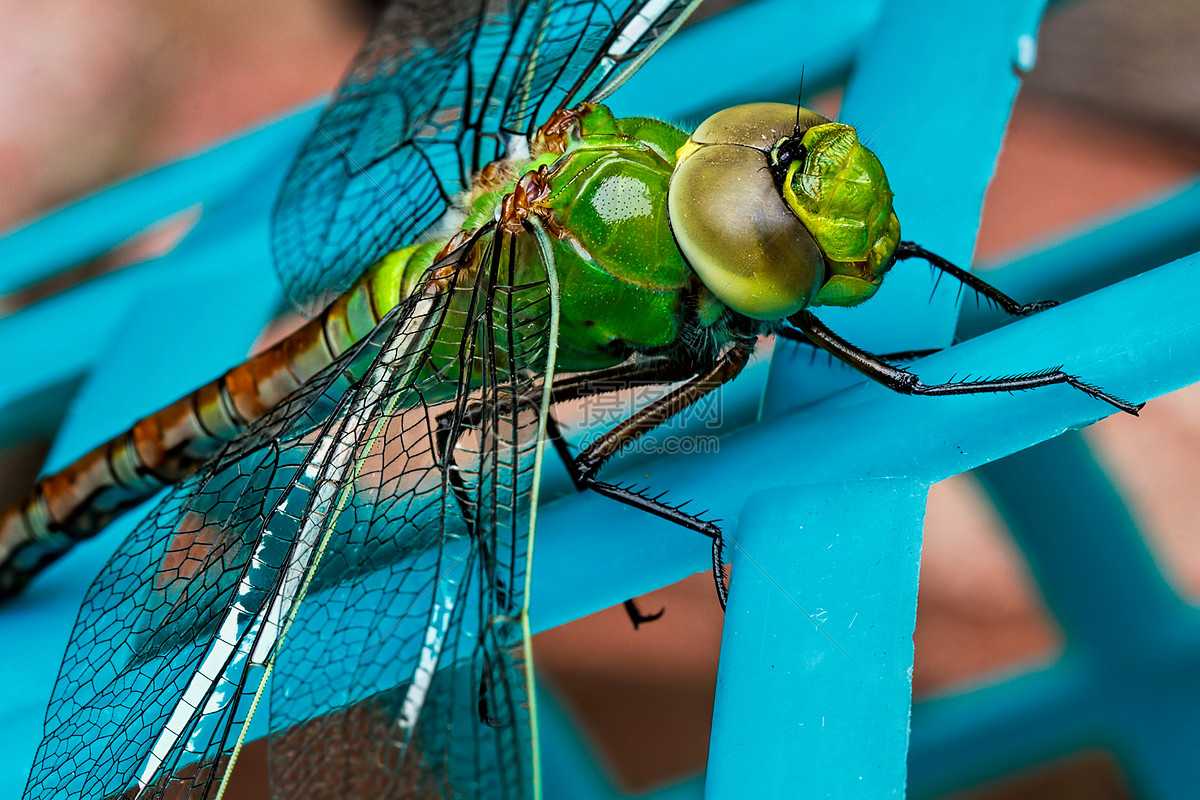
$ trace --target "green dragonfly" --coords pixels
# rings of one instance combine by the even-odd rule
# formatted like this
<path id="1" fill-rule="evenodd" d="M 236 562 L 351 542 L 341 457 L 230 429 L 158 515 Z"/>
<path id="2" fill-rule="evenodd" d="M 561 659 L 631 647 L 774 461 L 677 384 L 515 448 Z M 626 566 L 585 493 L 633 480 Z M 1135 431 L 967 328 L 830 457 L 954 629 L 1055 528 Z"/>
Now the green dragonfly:
<path id="1" fill-rule="evenodd" d="M 842 339 L 810 311 L 819 305 L 854 306 L 869 300 L 896 261 L 919 257 L 1018 316 L 1048 304 L 1021 304 L 901 236 L 884 168 L 851 127 L 795 106 L 761 102 L 720 111 L 690 133 L 658 120 L 616 117 L 601 103 L 678 27 L 697 3 L 678 0 L 570 0 L 518 3 L 478 0 L 390 2 L 289 174 L 274 214 L 274 249 L 280 275 L 294 302 L 316 316 L 292 337 L 147 419 L 40 484 L 24 501 L 0 514 L 0 590 L 11 594 L 72 545 L 168 485 L 175 487 L 115 554 L 86 597 L 56 685 L 26 797 L 218 797 L 253 722 L 270 734 L 273 790 L 279 797 L 373 796 L 528 797 L 540 794 L 528 616 L 528 580 L 540 474 L 549 443 L 578 487 L 668 519 L 711 539 L 717 597 L 724 603 L 722 533 L 718 525 L 599 475 L 606 460 L 738 375 L 761 336 L 771 334 L 815 345 L 891 389 L 920 396 L 1010 391 L 1064 383 L 1131 414 L 1138 408 L 1062 371 L 935 385 Z M 554 408 L 622 385 L 672 387 L 576 454 L 560 432 Z"/>

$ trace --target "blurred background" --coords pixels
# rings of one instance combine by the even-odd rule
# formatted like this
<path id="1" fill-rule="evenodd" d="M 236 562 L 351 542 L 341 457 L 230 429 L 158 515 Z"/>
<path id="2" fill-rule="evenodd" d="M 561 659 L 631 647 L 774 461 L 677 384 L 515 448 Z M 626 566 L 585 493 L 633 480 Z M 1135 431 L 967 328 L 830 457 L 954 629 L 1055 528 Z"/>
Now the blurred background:
<path id="1" fill-rule="evenodd" d="M 0 230 L 109 182 L 220 139 L 334 88 L 365 31 L 374 6 L 365 0 L 0 0 Z M 1082 0 L 1053 6 L 1041 30 L 1037 68 L 1025 78 L 984 210 L 975 261 L 987 265 L 1163 192 L 1200 173 L 1200 6 L 1193 0 Z M 721 627 L 710 579 L 703 574 L 638 600 L 644 611 L 666 610 L 663 619 L 634 631 L 620 607 L 539 635 L 535 647 L 541 672 L 586 723 L 593 741 L 624 787 L 642 789 L 696 773 L 704 765 Z M 1056 658 L 1062 636 L 1047 614 L 1026 565 L 983 493 L 968 474 L 937 485 L 930 496 L 918 610 L 914 691 L 918 700 Z M 1200 472 L 1200 391 L 1193 388 L 1153 401 L 1140 421 L 1111 418 L 1086 432 L 1124 492 L 1163 570 L 1179 592 L 1193 598 L 1200 590 L 1200 549 L 1195 481 Z M 1114 758 L 1091 750 L 957 798 L 1124 798 L 1133 796 Z M 21 493 L 35 474 L 46 444 L 36 442 L 0 455 L 0 503 Z M 822 110 L 837 109 L 836 91 L 813 100 Z"/>

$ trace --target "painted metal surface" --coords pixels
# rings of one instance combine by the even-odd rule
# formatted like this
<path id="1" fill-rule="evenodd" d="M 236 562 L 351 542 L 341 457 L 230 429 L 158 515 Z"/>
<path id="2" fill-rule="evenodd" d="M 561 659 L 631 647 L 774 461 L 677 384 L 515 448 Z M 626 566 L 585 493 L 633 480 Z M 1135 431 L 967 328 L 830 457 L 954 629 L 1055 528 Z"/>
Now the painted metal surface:
<path id="1" fill-rule="evenodd" d="M 913 479 L 885 478 L 777 489 L 751 496 L 732 542 L 730 597 L 724 626 L 706 784 L 707 797 L 787 797 L 839 798 L 904 796 L 913 653 L 911 630 L 914 623 L 926 487 Z"/>

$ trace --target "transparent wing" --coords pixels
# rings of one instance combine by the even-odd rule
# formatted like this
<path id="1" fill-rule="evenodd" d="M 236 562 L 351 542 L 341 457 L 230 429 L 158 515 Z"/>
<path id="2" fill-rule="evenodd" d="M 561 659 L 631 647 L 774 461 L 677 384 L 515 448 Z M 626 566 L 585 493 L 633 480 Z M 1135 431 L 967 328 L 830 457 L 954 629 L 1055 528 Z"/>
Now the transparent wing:
<path id="1" fill-rule="evenodd" d="M 386 7 L 329 106 L 322 113 L 284 183 L 273 217 L 272 244 L 277 270 L 293 303 L 310 314 L 324 307 L 365 268 L 390 251 L 414 241 L 439 220 L 482 165 L 502 155 L 509 135 L 527 135 L 555 110 L 601 94 L 619 81 L 672 32 L 700 0 L 396 0 Z"/>
<path id="2" fill-rule="evenodd" d="M 518 244 L 530 245 L 523 239 L 498 239 L 480 258 L 481 281 L 500 285 L 452 313 L 447 323 L 465 332 L 445 363 L 472 366 L 470 384 L 462 371 L 452 400 L 431 393 L 445 383 L 415 384 L 409 412 L 391 417 L 388 432 L 373 451 L 337 533 L 344 546 L 323 561 L 320 572 L 338 576 L 336 585 L 320 576 L 322 603 L 314 596 L 302 607 L 289 636 L 313 642 L 309 647 L 290 647 L 280 656 L 271 698 L 273 724 L 284 732 L 272 741 L 272 771 L 279 795 L 317 798 L 419 796 L 492 799 L 530 797 L 533 781 L 523 634 L 531 488 L 541 411 L 542 383 L 549 357 L 550 300 L 544 274 L 514 270 Z M 396 543 L 440 541 L 441 547 L 421 545 L 397 560 Z M 344 669 L 322 670 L 320 665 L 344 665 Z"/>
<path id="3" fill-rule="evenodd" d="M 537 447 L 540 394 L 529 390 L 542 380 L 550 331 L 545 272 L 518 290 L 506 269 L 513 244 L 489 234 L 469 243 L 367 339 L 223 451 L 212 465 L 177 487 L 121 548 L 89 591 L 64 660 L 25 797 L 215 797 L 256 697 L 270 680 L 271 730 L 277 734 L 278 797 L 323 797 L 326 786 L 292 779 L 299 759 L 324 760 L 323 745 L 296 732 L 342 728 L 365 716 L 361 699 L 406 697 L 361 746 L 370 752 L 405 753 L 386 770 L 387 779 L 433 796 L 472 796 L 470 787 L 495 784 L 499 768 L 460 760 L 459 739 L 485 747 L 443 703 L 457 665 L 487 665 L 486 691 L 500 726 L 485 726 L 494 763 L 529 764 L 528 721 L 523 714 L 526 673 L 508 655 L 520 641 L 529 522 L 529 480 Z M 437 604 L 446 606 L 444 641 L 410 649 L 405 626 L 439 620 Z M 438 418 L 462 421 L 451 433 L 466 450 L 451 460 L 440 448 Z M 527 796 L 531 782 L 525 775 L 510 796 Z M 380 651 L 399 660 L 378 661 Z"/>
<path id="4" fill-rule="evenodd" d="M 522 66 L 521 75 L 505 106 L 503 131 L 528 135 L 554 112 L 584 101 L 599 102 L 618 87 L 682 25 L 701 0 L 561 0 L 548 3 L 542 14 L 538 35 Z"/>

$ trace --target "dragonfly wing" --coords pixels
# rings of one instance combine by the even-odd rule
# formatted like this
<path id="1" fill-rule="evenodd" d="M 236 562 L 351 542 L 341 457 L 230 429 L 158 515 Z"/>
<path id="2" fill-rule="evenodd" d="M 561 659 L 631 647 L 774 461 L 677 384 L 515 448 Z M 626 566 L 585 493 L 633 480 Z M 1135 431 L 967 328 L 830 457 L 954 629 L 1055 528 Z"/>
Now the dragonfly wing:
<path id="1" fill-rule="evenodd" d="M 315 313 L 346 287 L 363 269 L 388 252 L 411 241 L 438 220 L 449 207 L 454 194 L 469 186 L 473 165 L 464 161 L 462 153 L 477 102 L 486 93 L 465 67 L 474 50 L 503 51 L 503 32 L 484 26 L 486 0 L 416 0 L 388 5 L 352 64 L 337 93 L 299 153 L 284 184 L 273 215 L 272 244 L 277 269 L 290 298 L 303 310 Z"/>
<path id="2" fill-rule="evenodd" d="M 301 599 L 306 577 L 318 561 L 322 513 L 327 516 L 329 490 L 345 480 L 339 444 L 355 436 L 356 421 L 370 416 L 380 392 L 365 379 L 401 377 L 429 345 L 410 332 L 430 327 L 417 300 L 400 307 L 375 334 L 317 376 L 315 380 L 227 446 L 210 465 L 175 488 L 121 546 L 89 590 L 72 633 L 47 714 L 46 724 L 25 797 L 84 798 L 119 796 L 214 796 L 291 608 Z"/>
<path id="3" fill-rule="evenodd" d="M 527 135 L 554 112 L 584 101 L 599 102 L 618 87 L 682 25 L 701 0 L 568 0 L 548 4 L 534 48 L 524 62 L 524 71 L 509 99 L 504 122 L 505 129 Z"/>
<path id="4" fill-rule="evenodd" d="M 547 367 L 548 299 L 545 276 L 519 291 L 486 278 L 467 254 L 500 252 L 489 233 L 458 250 L 421 292 L 387 317 L 373 334 L 222 451 L 212 464 L 176 488 L 121 547 L 89 591 L 64 659 L 25 797 L 215 797 L 252 708 L 271 674 L 272 730 L 284 735 L 278 751 L 318 759 L 286 735 L 300 720 L 316 717 L 315 729 L 333 729 L 320 714 L 332 709 L 341 725 L 353 720 L 353 698 L 410 687 L 396 717 L 376 743 L 395 747 L 397 719 L 413 729 L 411 755 L 391 773 L 415 786 L 474 785 L 489 782 L 496 768 L 481 766 L 455 774 L 459 752 L 421 731 L 448 731 L 457 721 L 431 719 L 413 686 L 429 686 L 426 697 L 443 697 L 438 669 L 480 661 L 497 673 L 481 683 L 493 701 L 505 763 L 529 764 L 528 721 L 522 714 L 525 684 L 505 677 L 502 667 L 523 623 L 525 562 L 528 556 L 530 459 L 537 449 L 540 400 L 528 391 Z M 446 637 L 405 660 L 380 659 L 379 653 L 404 654 L 404 623 L 415 613 L 444 627 Z M 455 466 L 435 453 L 437 421 L 447 412 L 462 455 Z M 318 784 L 293 789 L 285 767 L 279 777 L 288 797 L 320 796 Z M 353 635 L 365 619 L 368 633 L 379 639 L 355 642 Z M 504 413 L 501 420 L 474 410 L 482 402 Z M 521 320 L 521 338 L 495 336 Z M 370 575 L 384 575 L 386 590 L 368 585 Z"/>
<path id="5" fill-rule="evenodd" d="M 349 285 L 365 267 L 398 247 L 414 242 L 451 208 L 454 196 L 470 187 L 473 174 L 484 164 L 502 155 L 510 135 L 527 135 L 553 111 L 600 94 L 615 85 L 668 35 L 700 0 L 394 0 L 384 10 L 329 106 L 323 111 L 285 181 L 273 215 L 272 244 L 277 271 L 296 306 L 313 314 Z"/>
<path id="6" fill-rule="evenodd" d="M 533 488 L 543 415 L 543 391 L 551 362 L 552 302 L 546 274 L 511 274 L 519 239 L 497 236 L 478 258 L 480 272 L 469 296 L 455 302 L 445 327 L 457 332 L 434 345 L 447 364 L 472 365 L 470 376 L 460 368 L 429 375 L 404 389 L 387 427 L 359 457 L 363 466 L 334 536 L 340 545 L 324 559 L 276 664 L 272 693 L 272 774 L 280 797 L 406 796 L 472 798 L 526 798 L 534 794 L 535 777 L 526 657 L 526 585 Z"/>

